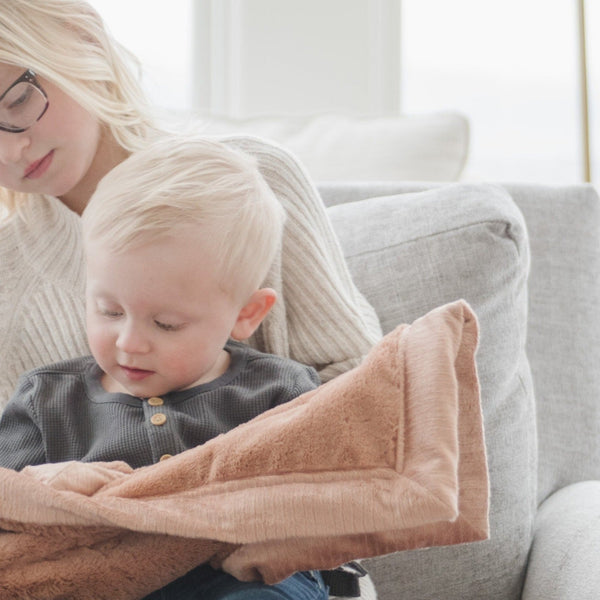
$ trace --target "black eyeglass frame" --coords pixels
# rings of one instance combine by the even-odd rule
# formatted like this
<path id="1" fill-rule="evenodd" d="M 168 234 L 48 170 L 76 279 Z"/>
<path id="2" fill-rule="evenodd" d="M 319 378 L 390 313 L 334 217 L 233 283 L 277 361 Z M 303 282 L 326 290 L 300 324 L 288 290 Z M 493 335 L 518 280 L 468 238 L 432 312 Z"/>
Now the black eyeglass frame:
<path id="1" fill-rule="evenodd" d="M 47 110 L 49 105 L 48 97 L 45 91 L 40 84 L 34 71 L 30 69 L 28 69 L 8 87 L 0 97 L 0 103 L 8 93 L 17 85 L 22 82 L 26 82 L 32 85 L 41 93 L 45 100 L 45 105 L 42 111 L 35 121 L 26 127 L 22 128 L 14 128 L 5 126 L 0 124 L 0 131 L 4 131 L 12 133 L 20 133 L 25 131 L 35 124 L 36 122 L 40 120 Z"/>

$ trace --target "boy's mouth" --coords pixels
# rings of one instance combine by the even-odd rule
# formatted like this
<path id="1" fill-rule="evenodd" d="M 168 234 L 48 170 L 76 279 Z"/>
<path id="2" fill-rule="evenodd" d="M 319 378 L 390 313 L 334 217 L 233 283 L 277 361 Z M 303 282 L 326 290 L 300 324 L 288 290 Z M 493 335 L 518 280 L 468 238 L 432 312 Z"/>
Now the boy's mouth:
<path id="1" fill-rule="evenodd" d="M 154 373 L 153 371 L 131 367 L 123 365 L 119 365 L 121 369 L 129 379 L 135 381 L 139 381 L 146 378 Z"/>

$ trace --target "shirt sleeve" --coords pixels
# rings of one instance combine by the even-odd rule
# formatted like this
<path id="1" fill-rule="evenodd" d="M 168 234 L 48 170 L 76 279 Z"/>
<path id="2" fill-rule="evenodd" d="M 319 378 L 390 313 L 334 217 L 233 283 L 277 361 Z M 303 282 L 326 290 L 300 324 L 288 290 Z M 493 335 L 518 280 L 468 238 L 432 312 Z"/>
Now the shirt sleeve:
<path id="1" fill-rule="evenodd" d="M 25 466 L 46 463 L 43 437 L 35 419 L 31 401 L 32 387 L 26 378 L 21 378 L 14 394 L 5 409 L 0 420 L 0 467 L 8 468 L 21 471 Z"/>
<path id="2" fill-rule="evenodd" d="M 321 199 L 302 166 L 284 149 L 256 138 L 240 137 L 223 140 L 255 157 L 263 175 L 286 210 L 286 221 L 281 251 L 272 268 L 266 284 L 278 292 L 278 301 L 250 342 L 252 346 L 265 352 L 292 358 L 301 363 L 314 366 L 324 382 L 356 366 L 381 337 L 381 327 L 375 311 L 353 283 L 340 246 Z"/>
<path id="3" fill-rule="evenodd" d="M 305 365 L 295 383 L 295 387 L 292 391 L 292 398 L 296 398 L 304 393 L 317 388 L 321 383 L 320 377 L 317 371 L 311 367 L 306 366 Z"/>
<path id="4" fill-rule="evenodd" d="M 321 384 L 320 376 L 314 368 L 298 363 L 290 365 L 291 363 L 285 369 L 285 376 L 271 382 L 275 391 L 273 395 L 271 408 L 284 404 L 291 401 L 305 393 L 315 389 Z"/>

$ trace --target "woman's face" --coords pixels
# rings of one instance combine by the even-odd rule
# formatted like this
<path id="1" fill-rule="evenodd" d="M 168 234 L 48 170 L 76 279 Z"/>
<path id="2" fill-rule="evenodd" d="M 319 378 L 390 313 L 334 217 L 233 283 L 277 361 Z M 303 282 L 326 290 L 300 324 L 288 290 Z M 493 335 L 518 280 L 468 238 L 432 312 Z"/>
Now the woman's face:
<path id="1" fill-rule="evenodd" d="M 85 190 L 93 190 L 99 178 L 92 166 L 96 158 L 101 138 L 101 128 L 98 121 L 65 93 L 47 80 L 38 76 L 37 81 L 47 94 L 49 105 L 44 115 L 27 130 L 19 133 L 0 131 L 0 185 L 16 191 L 28 193 L 41 193 L 63 198 L 68 206 L 68 199 Z M 0 96 L 27 69 L 0 63 Z"/>

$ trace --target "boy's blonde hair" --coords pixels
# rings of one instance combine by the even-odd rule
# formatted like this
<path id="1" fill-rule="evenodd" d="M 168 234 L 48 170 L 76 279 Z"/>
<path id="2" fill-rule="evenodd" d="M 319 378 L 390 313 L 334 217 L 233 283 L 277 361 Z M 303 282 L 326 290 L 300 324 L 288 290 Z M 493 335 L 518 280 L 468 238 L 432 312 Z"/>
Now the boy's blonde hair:
<path id="1" fill-rule="evenodd" d="M 210 236 L 211 248 L 210 260 L 215 260 L 225 291 L 247 295 L 261 287 L 281 243 L 285 215 L 282 206 L 260 173 L 253 158 L 232 149 L 220 142 L 196 135 L 176 135 L 166 134 L 142 150 L 134 153 L 102 179 L 82 216 L 84 245 L 97 241 L 112 252 L 124 252 L 162 237 L 175 237 L 182 229 L 197 231 L 199 236 Z"/>
<path id="2" fill-rule="evenodd" d="M 139 65 L 134 57 L 111 36 L 97 12 L 85 0 L 1 0 L 0 5 L 0 62 L 30 69 L 59 87 L 105 126 L 123 148 L 129 151 L 136 151 L 155 128 L 150 109 L 137 77 L 130 67 Z M 23 194 L 0 188 L 0 200 L 12 210 Z"/>

